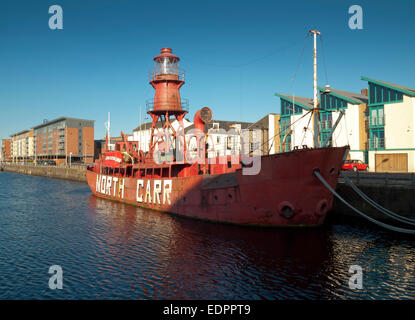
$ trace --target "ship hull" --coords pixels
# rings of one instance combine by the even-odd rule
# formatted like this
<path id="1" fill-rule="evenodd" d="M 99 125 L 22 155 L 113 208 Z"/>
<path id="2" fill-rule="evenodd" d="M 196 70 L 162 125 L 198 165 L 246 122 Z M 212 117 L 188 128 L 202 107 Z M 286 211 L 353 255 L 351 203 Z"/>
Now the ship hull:
<path id="1" fill-rule="evenodd" d="M 235 172 L 216 175 L 198 175 L 183 177 L 173 177 L 152 179 L 115 176 L 110 176 L 87 170 L 87 180 L 93 194 L 99 197 L 124 203 L 192 218 L 215 222 L 252 226 L 286 227 L 317 226 L 322 224 L 328 211 L 332 208 L 333 196 L 313 174 L 313 170 L 318 170 L 333 188 L 336 187 L 343 160 L 347 147 L 337 148 L 301 149 L 285 153 L 270 155 L 261 157 L 261 169 L 258 175 L 244 175 L 241 169 Z"/>

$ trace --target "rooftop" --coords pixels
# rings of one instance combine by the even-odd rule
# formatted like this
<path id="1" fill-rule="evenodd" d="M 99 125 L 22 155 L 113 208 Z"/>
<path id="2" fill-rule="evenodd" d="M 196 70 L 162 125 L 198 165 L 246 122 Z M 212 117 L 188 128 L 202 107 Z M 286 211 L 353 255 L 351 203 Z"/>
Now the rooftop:
<path id="1" fill-rule="evenodd" d="M 331 88 L 330 89 L 330 94 L 331 94 L 347 101 L 353 104 L 367 104 L 368 102 L 368 97 L 364 95 L 357 93 L 339 90 Z M 317 88 L 321 91 L 319 92 L 324 91 L 327 89 L 322 87 Z"/>
<path id="2" fill-rule="evenodd" d="M 29 130 L 24 130 L 14 134 L 10 135 L 12 137 L 24 134 L 25 133 L 32 131 L 28 129 Z"/>
<path id="3" fill-rule="evenodd" d="M 275 93 L 275 95 L 290 102 L 293 102 L 293 100 L 295 104 L 305 109 L 312 109 L 314 108 L 313 99 L 309 98 L 283 94 Z"/>
<path id="4" fill-rule="evenodd" d="M 32 129 L 38 129 L 43 127 L 48 126 L 52 124 L 67 120 L 82 121 L 91 121 L 95 122 L 95 120 L 82 119 L 78 118 L 65 117 L 61 117 L 50 121 L 47 121 L 39 125 L 33 127 Z"/>
<path id="5" fill-rule="evenodd" d="M 370 82 L 396 90 L 410 96 L 415 97 L 415 89 L 414 89 L 400 85 L 395 84 L 379 80 L 373 79 L 363 76 L 362 75 L 361 80 L 364 80 Z"/>

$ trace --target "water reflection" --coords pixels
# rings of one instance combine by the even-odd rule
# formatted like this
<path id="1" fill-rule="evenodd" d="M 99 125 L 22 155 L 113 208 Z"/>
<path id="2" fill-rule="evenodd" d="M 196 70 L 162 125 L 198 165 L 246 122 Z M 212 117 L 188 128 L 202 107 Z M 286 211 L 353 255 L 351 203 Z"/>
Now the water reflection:
<path id="1" fill-rule="evenodd" d="M 4 173 L 0 173 L 0 219 L 0 299 L 56 299 L 282 299 L 415 299 L 415 269 L 414 240 L 401 239 L 382 231 L 361 226 L 329 225 L 320 228 L 298 229 L 272 229 L 240 227 L 196 221 L 93 197 L 87 186 L 79 183 Z M 61 264 L 64 270 L 64 289 L 58 292 L 49 290 L 47 286 L 48 277 L 47 270 L 51 264 Z M 354 264 L 362 265 L 364 275 L 364 289 L 353 291 L 348 288 L 349 267 Z"/>

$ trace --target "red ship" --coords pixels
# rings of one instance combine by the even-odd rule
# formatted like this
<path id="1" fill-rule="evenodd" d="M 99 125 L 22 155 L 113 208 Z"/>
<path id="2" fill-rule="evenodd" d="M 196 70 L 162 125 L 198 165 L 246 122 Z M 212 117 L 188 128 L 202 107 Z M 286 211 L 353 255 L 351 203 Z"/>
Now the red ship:
<path id="1" fill-rule="evenodd" d="M 87 180 L 93 194 L 99 197 L 191 218 L 224 223 L 253 226 L 313 226 L 322 224 L 328 211 L 332 208 L 333 196 L 312 173 L 317 170 L 334 189 L 336 187 L 345 154 L 348 147 L 305 148 L 277 154 L 259 156 L 260 170 L 252 174 L 254 162 L 247 163 L 242 156 L 226 156 L 209 158 L 206 149 L 207 134 L 204 126 L 212 120 L 212 111 L 206 107 L 195 113 L 194 120 L 195 129 L 201 133 L 196 136 L 198 148 L 196 152 L 198 161 L 186 162 L 187 146 L 183 126 L 183 118 L 187 112 L 182 106 L 179 89 L 184 83 L 184 73 L 180 71 L 178 66 L 179 58 L 168 48 L 163 48 L 160 54 L 154 58 L 155 68 L 150 74 L 150 83 L 155 90 L 155 97 L 148 106 L 148 113 L 152 118 L 151 138 L 148 153 L 137 149 L 137 142 L 127 140 L 122 132 L 122 142 L 117 142 L 114 150 L 107 149 L 87 172 Z M 170 133 L 171 138 L 158 134 L 156 128 L 159 121 L 165 131 Z M 172 123 L 176 119 L 180 128 L 173 129 Z M 172 149 L 173 153 L 167 154 L 160 151 Z"/>

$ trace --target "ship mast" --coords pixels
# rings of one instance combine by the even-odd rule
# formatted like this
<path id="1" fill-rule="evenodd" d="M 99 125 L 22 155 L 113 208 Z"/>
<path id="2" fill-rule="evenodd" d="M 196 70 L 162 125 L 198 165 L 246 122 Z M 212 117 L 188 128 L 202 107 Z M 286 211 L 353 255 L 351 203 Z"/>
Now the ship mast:
<path id="1" fill-rule="evenodd" d="M 314 41 L 313 54 L 313 87 L 314 91 L 313 98 L 313 109 L 312 116 L 313 118 L 314 148 L 318 148 L 319 146 L 319 119 L 318 104 L 317 75 L 317 40 L 316 42 L 317 35 L 320 35 L 320 32 L 318 30 L 314 29 L 315 30 L 311 30 L 308 32 L 313 34 Z"/>
<path id="2" fill-rule="evenodd" d="M 106 144 L 107 151 L 110 151 L 110 112 L 108 112 L 108 121 L 106 122 L 107 136 L 107 146 Z"/>

